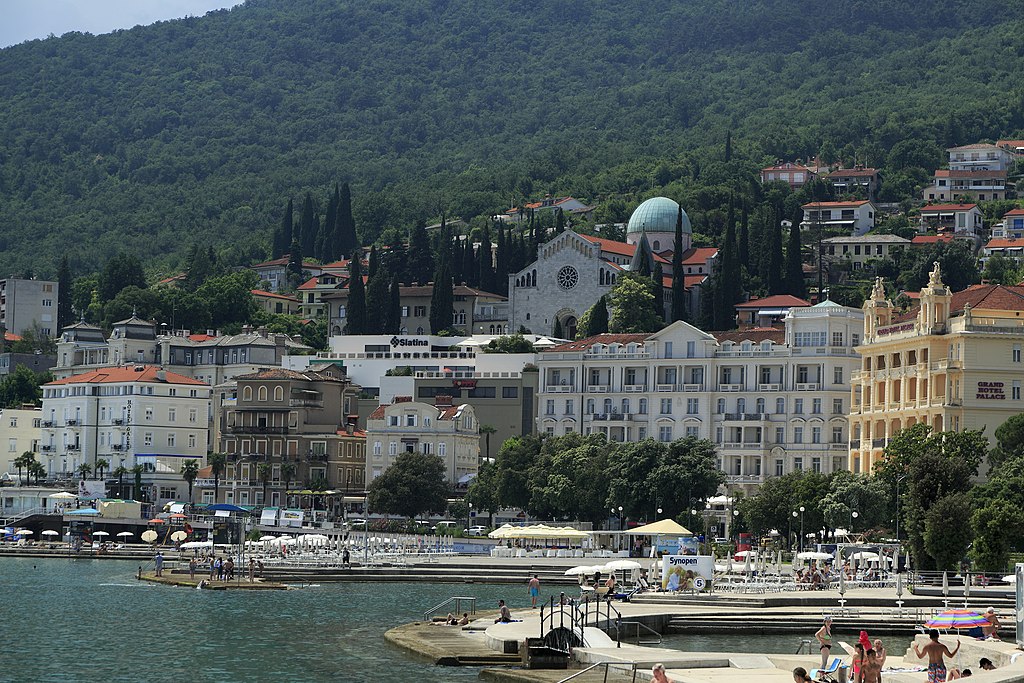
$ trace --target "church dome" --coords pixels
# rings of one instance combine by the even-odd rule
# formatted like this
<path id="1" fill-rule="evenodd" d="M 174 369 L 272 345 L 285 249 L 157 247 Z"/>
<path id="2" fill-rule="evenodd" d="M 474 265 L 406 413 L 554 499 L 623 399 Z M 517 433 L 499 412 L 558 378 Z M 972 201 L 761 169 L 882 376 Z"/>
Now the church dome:
<path id="1" fill-rule="evenodd" d="M 679 209 L 679 204 L 673 200 L 663 197 L 656 197 L 647 200 L 640 204 L 635 210 L 628 221 L 627 234 L 637 234 L 642 232 L 653 233 L 674 233 Z M 692 233 L 690 221 L 685 211 L 682 213 L 682 232 L 687 235 Z"/>

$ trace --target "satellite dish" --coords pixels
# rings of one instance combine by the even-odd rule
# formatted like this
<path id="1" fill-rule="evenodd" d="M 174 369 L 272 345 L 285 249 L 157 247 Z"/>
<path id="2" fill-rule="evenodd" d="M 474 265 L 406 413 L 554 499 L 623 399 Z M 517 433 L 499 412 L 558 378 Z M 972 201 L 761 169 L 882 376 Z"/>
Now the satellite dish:
<path id="1" fill-rule="evenodd" d="M 144 542 L 151 543 L 157 539 L 158 535 L 155 530 L 150 529 L 142 533 L 141 538 Z"/>

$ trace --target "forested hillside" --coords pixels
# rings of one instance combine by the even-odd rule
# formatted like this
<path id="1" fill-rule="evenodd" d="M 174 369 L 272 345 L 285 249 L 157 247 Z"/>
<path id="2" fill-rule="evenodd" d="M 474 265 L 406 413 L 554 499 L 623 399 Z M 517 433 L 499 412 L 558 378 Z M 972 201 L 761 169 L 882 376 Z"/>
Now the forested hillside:
<path id="1" fill-rule="evenodd" d="M 241 8 L 99 36 L 74 34 L 0 49 L 0 274 L 28 269 L 50 275 L 66 251 L 77 273 L 98 268 L 112 254 L 128 248 L 160 268 L 176 267 L 192 243 L 213 244 L 231 260 L 264 255 L 287 198 L 310 190 L 323 197 L 336 181 L 351 183 L 357 228 L 365 241 L 389 227 L 447 214 L 467 217 L 498 210 L 517 197 L 553 192 L 575 194 L 592 201 L 622 198 L 627 204 L 657 187 L 701 184 L 731 130 L 735 157 L 750 162 L 810 155 L 826 144 L 878 165 L 893 161 L 928 170 L 941 162 L 941 146 L 1018 133 L 1024 128 L 1023 0 L 965 0 L 922 3 L 911 0 L 620 0 L 526 0 L 512 4 L 495 0 L 250 0 Z"/>

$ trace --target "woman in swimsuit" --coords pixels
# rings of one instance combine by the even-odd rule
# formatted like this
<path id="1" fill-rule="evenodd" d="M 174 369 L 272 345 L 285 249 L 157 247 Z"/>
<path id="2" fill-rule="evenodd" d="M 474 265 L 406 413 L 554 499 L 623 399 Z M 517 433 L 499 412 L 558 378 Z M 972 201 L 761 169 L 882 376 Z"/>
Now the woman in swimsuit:
<path id="1" fill-rule="evenodd" d="M 865 653 L 864 646 L 859 642 L 855 644 L 856 653 L 852 657 L 851 667 L 853 671 L 853 681 L 856 683 L 860 683 L 861 679 L 860 675 Z"/>
<path id="2" fill-rule="evenodd" d="M 821 669 L 827 668 L 832 645 L 831 628 L 832 621 L 831 617 L 825 617 L 822 627 L 815 633 L 815 637 L 819 643 L 819 648 L 821 656 Z"/>

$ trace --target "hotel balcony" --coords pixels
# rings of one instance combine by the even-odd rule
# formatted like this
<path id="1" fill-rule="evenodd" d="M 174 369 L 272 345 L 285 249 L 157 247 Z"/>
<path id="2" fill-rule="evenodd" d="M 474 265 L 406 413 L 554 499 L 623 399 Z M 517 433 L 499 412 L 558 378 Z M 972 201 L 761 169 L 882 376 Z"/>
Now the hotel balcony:
<path id="1" fill-rule="evenodd" d="M 610 390 L 608 385 L 588 384 L 586 387 L 586 391 L 590 393 L 606 393 Z"/>
<path id="2" fill-rule="evenodd" d="M 700 392 L 704 391 L 704 384 L 700 383 L 695 384 L 691 383 L 692 384 L 686 384 L 678 385 L 682 391 L 687 392 Z"/>
<path id="3" fill-rule="evenodd" d="M 757 421 L 759 422 L 770 421 L 770 415 L 763 413 L 724 413 L 724 421 Z"/>
<path id="4" fill-rule="evenodd" d="M 782 385 L 777 383 L 758 383 L 758 391 L 765 392 L 776 392 L 782 390 Z"/>
<path id="5" fill-rule="evenodd" d="M 719 384 L 719 391 L 724 392 L 739 392 L 744 390 L 744 384 Z"/>
<path id="6" fill-rule="evenodd" d="M 757 442 L 726 442 L 719 444 L 723 449 L 741 449 L 745 450 L 758 449 L 763 449 L 767 448 L 767 444 L 759 441 Z"/>
<path id="7" fill-rule="evenodd" d="M 545 385 L 545 393 L 572 393 L 575 389 L 574 385 L 570 383 L 565 384 Z"/>
<path id="8" fill-rule="evenodd" d="M 630 393 L 640 393 L 646 391 L 646 384 L 627 384 L 622 386 L 623 392 Z"/>
<path id="9" fill-rule="evenodd" d="M 627 422 L 635 420 L 635 415 L 630 413 L 610 413 L 602 414 L 596 413 L 588 416 L 592 421 L 613 422 Z"/>
<path id="10" fill-rule="evenodd" d="M 284 435 L 289 433 L 289 428 L 285 426 L 251 425 L 228 425 L 227 432 L 233 434 L 257 434 L 280 435 Z"/>
<path id="11" fill-rule="evenodd" d="M 821 386 L 819 383 L 796 383 L 796 391 L 819 391 Z"/>
<path id="12" fill-rule="evenodd" d="M 764 482 L 765 478 L 763 475 L 755 474 L 726 474 L 726 479 L 728 484 L 759 484 Z"/>

